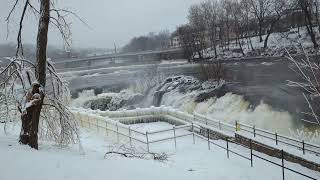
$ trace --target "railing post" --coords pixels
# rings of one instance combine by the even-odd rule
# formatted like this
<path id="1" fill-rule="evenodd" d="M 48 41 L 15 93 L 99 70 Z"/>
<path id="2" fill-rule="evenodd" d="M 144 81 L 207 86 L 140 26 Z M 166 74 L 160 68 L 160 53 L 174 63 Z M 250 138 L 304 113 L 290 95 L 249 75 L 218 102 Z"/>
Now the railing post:
<path id="1" fill-rule="evenodd" d="M 173 127 L 174 138 L 175 150 L 176 148 L 176 133 L 175 124 Z"/>
<path id="2" fill-rule="evenodd" d="M 99 132 L 98 119 L 96 120 L 97 132 Z"/>
<path id="3" fill-rule="evenodd" d="M 195 140 L 194 129 L 194 125 L 192 121 L 192 130 L 193 140 L 193 144 L 195 144 Z"/>
<path id="4" fill-rule="evenodd" d="M 82 119 L 80 115 L 79 114 L 81 113 L 78 113 L 78 117 L 80 117 L 80 121 L 81 127 L 84 127 L 84 124 Z"/>
<path id="5" fill-rule="evenodd" d="M 106 120 L 106 132 L 107 136 L 109 136 L 108 131 L 108 122 Z"/>
<path id="6" fill-rule="evenodd" d="M 305 156 L 305 143 L 303 139 L 302 143 L 302 147 L 303 153 Z"/>
<path id="7" fill-rule="evenodd" d="M 129 136 L 130 142 L 130 146 L 132 146 L 132 142 L 131 133 L 131 126 L 129 126 Z"/>
<path id="8" fill-rule="evenodd" d="M 281 151 L 282 165 L 282 174 L 283 180 L 285 179 L 284 168 L 284 152 L 282 149 Z"/>
<path id="9" fill-rule="evenodd" d="M 235 130 L 237 133 L 238 129 L 238 121 L 236 121 L 235 124 Z"/>
<path id="10" fill-rule="evenodd" d="M 219 119 L 219 130 L 221 130 L 221 121 Z"/>
<path id="11" fill-rule="evenodd" d="M 252 143 L 252 139 L 250 139 L 250 155 L 251 167 L 253 167 L 253 150 Z"/>
<path id="12" fill-rule="evenodd" d="M 91 124 L 89 119 L 89 115 L 87 116 L 87 120 L 89 128 L 90 129 L 91 128 Z"/>
<path id="13" fill-rule="evenodd" d="M 210 138 L 209 129 L 207 129 L 207 134 L 208 146 L 209 151 L 210 149 Z"/>
<path id="14" fill-rule="evenodd" d="M 148 132 L 147 130 L 146 135 L 147 147 L 147 151 L 150 152 L 149 145 Z"/>
<path id="15" fill-rule="evenodd" d="M 253 132 L 255 138 L 256 136 L 256 128 L 254 124 L 253 128 Z"/>
<path id="16" fill-rule="evenodd" d="M 117 141 L 119 144 L 119 134 L 118 123 L 116 123 L 117 137 Z"/>
<path id="17" fill-rule="evenodd" d="M 229 158 L 229 142 L 228 137 L 226 137 L 226 141 L 227 149 L 227 158 Z"/>
<path id="18" fill-rule="evenodd" d="M 278 135 L 279 134 L 275 133 L 276 141 L 276 145 L 278 145 Z"/>

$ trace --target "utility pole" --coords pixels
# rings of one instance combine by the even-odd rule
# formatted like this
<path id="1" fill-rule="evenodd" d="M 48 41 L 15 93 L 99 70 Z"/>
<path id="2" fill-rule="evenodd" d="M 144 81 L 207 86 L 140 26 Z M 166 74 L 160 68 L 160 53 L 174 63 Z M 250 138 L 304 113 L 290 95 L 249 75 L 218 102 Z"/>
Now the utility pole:
<path id="1" fill-rule="evenodd" d="M 114 51 L 115 55 L 117 52 L 117 48 L 115 42 L 114 44 Z"/>

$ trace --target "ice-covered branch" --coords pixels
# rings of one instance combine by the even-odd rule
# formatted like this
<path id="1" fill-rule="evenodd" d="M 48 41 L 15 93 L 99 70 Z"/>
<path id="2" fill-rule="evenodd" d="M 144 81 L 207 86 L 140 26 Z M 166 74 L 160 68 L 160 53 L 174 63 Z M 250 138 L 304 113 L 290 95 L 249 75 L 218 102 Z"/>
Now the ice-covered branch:
<path id="1" fill-rule="evenodd" d="M 0 71 L 0 113 L 6 113 L 7 115 L 0 117 L 1 122 L 12 121 L 16 121 L 20 118 L 17 112 L 19 112 L 23 115 L 28 113 L 28 109 L 32 108 L 38 104 L 43 100 L 43 107 L 41 112 L 40 127 L 40 137 L 53 140 L 63 145 L 71 143 L 77 143 L 79 140 L 78 125 L 73 115 L 69 110 L 67 106 L 70 99 L 70 93 L 66 83 L 64 81 L 58 74 L 50 60 L 47 63 L 47 71 L 50 76 L 46 81 L 51 81 L 51 86 L 47 86 L 47 88 L 43 89 L 36 80 L 35 73 L 35 65 L 31 62 L 22 58 L 15 57 L 13 58 L 7 58 L 9 61 L 7 66 Z M 39 92 L 34 92 L 34 85 L 38 85 L 39 88 Z M 9 119 L 4 119 L 5 117 L 9 117 Z"/>
<path id="2" fill-rule="evenodd" d="M 317 60 L 311 60 L 306 51 L 305 51 L 302 46 L 303 53 L 304 51 L 304 56 L 301 58 L 293 58 L 287 50 L 288 56 L 289 61 L 293 63 L 294 66 L 291 69 L 301 78 L 300 82 L 288 80 L 287 83 L 288 86 L 301 88 L 304 92 L 302 93 L 304 98 L 306 101 L 311 112 L 309 113 L 303 113 L 310 116 L 312 116 L 314 121 L 304 119 L 303 121 L 308 122 L 316 123 L 320 125 L 319 115 L 320 113 L 320 109 L 319 105 L 320 101 L 320 69 L 319 64 L 315 61 Z"/>

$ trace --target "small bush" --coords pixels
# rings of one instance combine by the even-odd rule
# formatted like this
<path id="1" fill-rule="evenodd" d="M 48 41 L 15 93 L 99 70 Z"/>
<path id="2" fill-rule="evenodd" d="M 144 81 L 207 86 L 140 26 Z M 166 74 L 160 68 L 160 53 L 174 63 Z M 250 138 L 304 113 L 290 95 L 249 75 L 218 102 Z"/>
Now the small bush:
<path id="1" fill-rule="evenodd" d="M 200 64 L 200 72 L 204 80 L 212 80 L 219 81 L 226 78 L 227 74 L 227 70 L 224 65 L 220 62 L 212 62 L 214 63 L 206 64 Z"/>

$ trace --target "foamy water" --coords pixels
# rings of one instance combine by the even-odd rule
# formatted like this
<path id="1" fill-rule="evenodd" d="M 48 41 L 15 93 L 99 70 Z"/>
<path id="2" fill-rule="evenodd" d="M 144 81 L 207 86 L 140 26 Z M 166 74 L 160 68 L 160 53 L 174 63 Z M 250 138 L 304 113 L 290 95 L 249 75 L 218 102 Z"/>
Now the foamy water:
<path id="1" fill-rule="evenodd" d="M 253 107 L 249 102 L 245 100 L 243 96 L 231 93 L 226 94 L 220 98 L 212 97 L 202 102 L 197 103 L 194 99 L 199 95 L 199 91 L 195 91 L 184 93 L 180 93 L 178 89 L 174 89 L 164 94 L 161 101 L 161 105 L 169 106 L 192 114 L 194 112 L 228 123 L 233 124 L 237 121 L 250 125 L 254 125 L 259 128 L 275 132 L 311 142 L 320 144 L 319 131 L 315 129 L 312 130 L 306 129 L 300 121 L 295 119 L 289 112 L 275 109 L 271 106 L 262 102 L 257 106 Z M 93 91 L 86 91 L 79 94 L 79 98 L 75 99 L 72 104 L 73 106 L 80 107 L 87 101 L 91 99 L 95 99 L 100 97 L 94 95 Z M 154 91 L 157 88 L 152 88 L 144 101 L 136 106 L 149 107 L 153 105 Z M 110 96 L 115 96 L 116 93 L 106 93 Z M 132 90 L 125 92 L 131 92 Z"/>
<path id="2" fill-rule="evenodd" d="M 195 112 L 222 121 L 229 123 L 234 123 L 236 121 L 242 122 L 249 125 L 254 125 L 261 128 L 278 132 L 284 134 L 288 134 L 290 129 L 296 128 L 293 122 L 293 118 L 288 112 L 284 111 L 279 111 L 275 110 L 270 106 L 262 102 L 257 106 L 255 108 L 251 107 L 249 102 L 244 100 L 243 96 L 238 95 L 229 93 L 219 98 L 212 97 L 207 100 L 203 102 L 197 103 L 195 101 L 196 94 L 181 94 L 176 92 L 164 94 L 164 96 L 161 104 L 173 107 L 191 113 Z"/>

